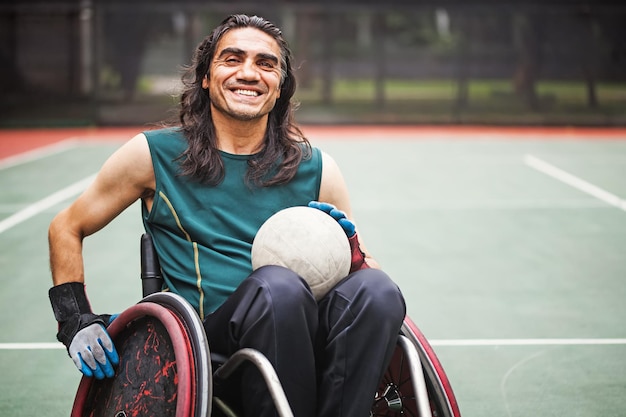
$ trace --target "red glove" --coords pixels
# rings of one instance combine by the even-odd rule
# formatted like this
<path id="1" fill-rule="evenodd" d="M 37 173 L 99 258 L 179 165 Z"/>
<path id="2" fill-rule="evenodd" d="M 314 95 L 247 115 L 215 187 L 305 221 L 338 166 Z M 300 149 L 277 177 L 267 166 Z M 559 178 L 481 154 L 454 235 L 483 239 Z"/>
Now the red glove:
<path id="1" fill-rule="evenodd" d="M 358 270 L 370 268 L 368 264 L 365 261 L 365 256 L 364 252 L 360 248 L 358 238 L 358 234 L 354 233 L 351 237 L 348 238 L 349 243 L 351 252 L 351 267 L 349 272 L 352 273 Z"/>
<path id="2" fill-rule="evenodd" d="M 324 202 L 312 201 L 308 203 L 309 207 L 318 209 L 327 213 L 338 222 L 346 234 L 347 235 L 351 252 L 351 267 L 349 273 L 363 269 L 370 268 L 365 261 L 365 255 L 360 248 L 360 246 L 354 223 L 346 218 L 345 212 L 338 210 L 334 205 Z"/>

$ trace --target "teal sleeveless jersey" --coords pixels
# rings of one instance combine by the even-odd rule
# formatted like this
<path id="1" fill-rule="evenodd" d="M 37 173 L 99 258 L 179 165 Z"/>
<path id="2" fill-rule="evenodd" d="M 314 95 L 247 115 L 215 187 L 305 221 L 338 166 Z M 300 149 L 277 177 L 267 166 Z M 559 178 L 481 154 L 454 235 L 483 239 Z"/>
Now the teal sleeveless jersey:
<path id="1" fill-rule="evenodd" d="M 184 297 L 195 307 L 202 318 L 219 307 L 223 302 L 252 271 L 251 262 L 251 247 L 255 234 L 264 221 L 279 210 L 289 207 L 306 205 L 309 201 L 318 199 L 321 179 L 322 161 L 320 149 L 313 148 L 311 156 L 302 160 L 296 175 L 289 183 L 277 186 L 258 187 L 245 182 L 249 156 L 221 153 L 226 177 L 216 186 L 207 185 L 179 174 L 179 163 L 177 159 L 187 147 L 187 141 L 177 127 L 144 132 L 148 140 L 156 182 L 154 201 L 150 212 L 143 206 L 143 220 L 146 231 L 152 236 L 162 269 L 166 288 Z"/>

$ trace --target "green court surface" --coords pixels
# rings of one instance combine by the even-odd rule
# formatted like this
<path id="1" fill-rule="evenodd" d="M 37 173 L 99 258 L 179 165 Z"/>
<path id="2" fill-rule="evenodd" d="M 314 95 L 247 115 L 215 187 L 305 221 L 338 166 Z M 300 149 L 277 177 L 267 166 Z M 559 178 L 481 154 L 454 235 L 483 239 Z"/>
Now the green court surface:
<path id="1" fill-rule="evenodd" d="M 626 134 L 606 136 L 597 132 L 543 136 L 540 131 L 516 135 L 504 133 L 406 131 L 399 135 L 381 129 L 369 134 L 312 130 L 310 136 L 314 144 L 336 157 L 351 190 L 355 219 L 365 244 L 404 291 L 409 315 L 431 342 L 449 378 L 464 417 L 566 416 L 571 417 L 623 416 L 626 387 L 626 173 Z M 0 163 L 0 267 L 3 285 L 0 294 L 0 416 L 68 416 L 80 377 L 63 348 L 55 342 L 56 326 L 46 293 L 51 284 L 47 256 L 47 226 L 56 212 L 66 206 L 126 136 L 114 141 L 78 140 L 22 160 Z M 85 241 L 87 289 L 95 312 L 117 312 L 137 302 L 141 295 L 139 276 L 139 235 L 143 232 L 137 203 L 105 229 Z"/>

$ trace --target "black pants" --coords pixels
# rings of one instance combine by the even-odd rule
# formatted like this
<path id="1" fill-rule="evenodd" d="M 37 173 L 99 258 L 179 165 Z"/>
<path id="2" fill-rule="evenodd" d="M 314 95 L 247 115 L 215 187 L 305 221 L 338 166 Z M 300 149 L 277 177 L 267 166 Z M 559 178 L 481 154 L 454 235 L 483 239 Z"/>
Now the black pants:
<path id="1" fill-rule="evenodd" d="M 380 379 L 390 360 L 406 310 L 403 298 L 398 288 L 383 271 L 375 269 L 366 269 L 355 272 L 342 281 L 317 304 L 305 282 L 288 269 L 275 266 L 266 266 L 252 273 L 218 310 L 206 317 L 204 324 L 210 348 L 214 351 L 229 355 L 243 347 L 255 348 L 264 354 L 275 367 L 295 417 L 367 417 Z M 276 412 L 264 382 L 256 369 L 249 367 L 241 375 L 242 404 L 246 416 L 275 416 Z"/>

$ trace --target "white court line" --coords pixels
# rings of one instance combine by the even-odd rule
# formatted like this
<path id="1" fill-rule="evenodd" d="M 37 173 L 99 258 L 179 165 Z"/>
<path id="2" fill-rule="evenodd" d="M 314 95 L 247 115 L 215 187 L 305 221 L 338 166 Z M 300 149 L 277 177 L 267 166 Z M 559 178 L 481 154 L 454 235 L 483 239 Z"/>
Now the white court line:
<path id="1" fill-rule="evenodd" d="M 0 160 L 0 170 L 47 157 L 67 150 L 78 146 L 78 140 L 75 138 L 70 138 L 45 146 L 5 158 Z"/>
<path id="2" fill-rule="evenodd" d="M 626 345 L 626 338 L 604 338 L 600 339 L 584 338 L 574 338 L 572 339 L 460 339 L 438 340 L 429 340 L 429 344 L 434 347 L 485 347 L 508 346 L 584 346 L 593 345 L 597 346 L 606 345 Z M 0 343 L 0 350 L 35 350 L 66 349 L 61 343 Z"/>
<path id="3" fill-rule="evenodd" d="M 65 347 L 62 343 L 58 342 L 54 343 L 0 343 L 0 350 L 42 350 L 61 349 L 65 349 Z"/>
<path id="4" fill-rule="evenodd" d="M 94 179 L 96 174 L 90 176 L 67 187 L 35 203 L 30 205 L 0 222 L 0 234 L 38 214 L 82 192 Z"/>
<path id="5" fill-rule="evenodd" d="M 620 209 L 626 211 L 626 201 L 613 194 L 558 168 L 538 158 L 531 155 L 524 155 L 524 162 L 529 166 L 539 171 L 598 199 L 610 205 Z"/>
<path id="6" fill-rule="evenodd" d="M 404 201 L 394 206 L 394 210 L 401 211 L 422 211 L 435 210 L 439 211 L 444 210 L 450 211 L 487 210 L 547 210 L 554 209 L 558 210 L 569 209 L 577 210 L 582 208 L 589 209 L 611 209 L 604 202 L 585 197 L 577 199 L 545 200 L 536 199 L 536 200 L 511 199 L 503 200 L 488 199 L 476 200 L 452 200 Z M 387 201 L 383 202 L 379 200 L 354 200 L 353 205 L 359 205 L 359 211 L 386 211 L 389 207 Z"/>
<path id="7" fill-rule="evenodd" d="M 576 345 L 626 345 L 626 338 L 584 339 L 578 337 L 573 339 L 469 339 L 433 340 L 428 342 L 433 346 L 459 347 L 482 346 L 546 346 L 553 345 L 557 346 Z"/>

